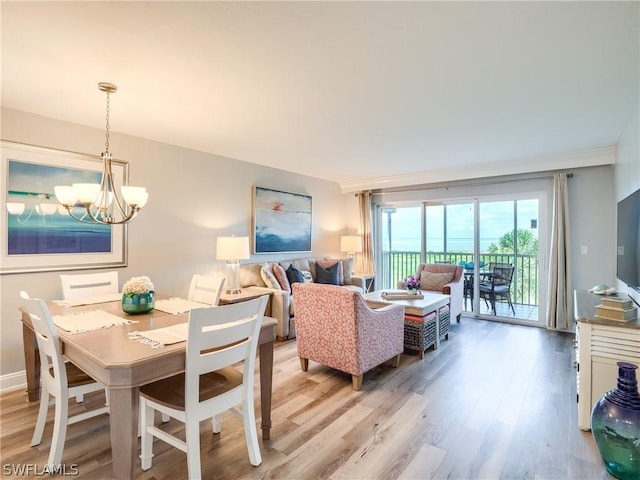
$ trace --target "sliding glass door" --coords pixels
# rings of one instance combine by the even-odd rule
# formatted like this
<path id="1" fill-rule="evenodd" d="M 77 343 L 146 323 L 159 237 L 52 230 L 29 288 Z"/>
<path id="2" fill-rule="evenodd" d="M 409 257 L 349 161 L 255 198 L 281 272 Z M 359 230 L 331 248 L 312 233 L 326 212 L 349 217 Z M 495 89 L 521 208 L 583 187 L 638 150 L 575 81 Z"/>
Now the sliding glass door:
<path id="1" fill-rule="evenodd" d="M 466 295 L 464 307 L 468 314 L 485 318 L 498 318 L 514 320 L 519 322 L 537 324 L 544 309 L 542 290 L 544 275 L 540 273 L 541 259 L 538 240 L 545 237 L 540 230 L 541 196 L 532 194 L 520 197 L 488 198 L 438 202 L 430 201 L 415 205 L 379 205 L 377 212 L 377 251 L 378 281 L 382 288 L 396 288 L 398 281 L 415 272 L 418 263 L 451 263 L 465 266 Z M 502 287 L 491 290 L 492 270 L 495 266 L 513 269 L 506 289 Z"/>
<path id="2" fill-rule="evenodd" d="M 482 269 L 489 272 L 484 281 L 488 283 L 491 279 L 490 275 L 491 267 L 497 265 L 512 269 L 509 278 L 499 280 L 507 283 L 507 288 L 501 287 L 501 293 L 493 298 L 498 301 L 491 302 L 491 295 L 486 288 L 480 287 L 480 303 L 478 313 L 482 315 L 497 316 L 535 322 L 539 322 L 540 304 L 540 297 L 538 293 L 541 287 L 539 248 L 539 198 L 523 198 L 523 199 L 483 200 L 479 201 L 479 261 Z"/>

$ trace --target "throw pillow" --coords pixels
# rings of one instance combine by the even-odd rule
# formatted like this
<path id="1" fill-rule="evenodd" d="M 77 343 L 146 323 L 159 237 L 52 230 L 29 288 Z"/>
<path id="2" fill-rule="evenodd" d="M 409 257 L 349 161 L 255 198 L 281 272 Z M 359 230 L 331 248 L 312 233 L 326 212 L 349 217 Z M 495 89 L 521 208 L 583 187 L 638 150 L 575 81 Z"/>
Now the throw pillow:
<path id="1" fill-rule="evenodd" d="M 285 271 L 283 267 L 277 264 L 273 264 L 272 269 L 273 273 L 277 280 L 279 284 L 281 289 L 290 293 L 291 291 L 290 285 Z"/>
<path id="2" fill-rule="evenodd" d="M 324 284 L 339 285 L 339 263 L 334 263 L 331 267 L 325 268 L 318 262 L 316 266 L 316 282 L 319 283 Z"/>
<path id="3" fill-rule="evenodd" d="M 286 275 L 288 280 L 290 284 L 291 285 L 297 282 L 300 283 L 304 283 L 304 279 L 301 272 L 295 267 L 291 264 L 286 271 Z"/>
<path id="4" fill-rule="evenodd" d="M 342 268 L 344 279 L 344 284 L 346 285 L 350 285 L 354 282 L 352 280 L 353 262 L 353 258 L 342 259 Z"/>
<path id="5" fill-rule="evenodd" d="M 307 258 L 301 258 L 293 261 L 295 267 L 302 272 L 303 271 L 310 271 L 309 259 Z"/>
<path id="6" fill-rule="evenodd" d="M 343 266 L 342 262 L 338 260 L 317 260 L 315 265 L 323 267 L 326 270 L 334 265 L 338 265 L 337 271 L 338 269 L 338 283 L 335 285 L 344 285 L 344 281 Z M 317 276 L 317 270 L 316 272 L 316 278 Z M 318 283 L 323 283 L 321 282 L 318 281 Z"/>
<path id="7" fill-rule="evenodd" d="M 304 283 L 313 283 L 313 279 L 311 271 L 302 270 L 301 273 L 304 280 Z"/>
<path id="8" fill-rule="evenodd" d="M 265 284 L 268 288 L 280 290 L 281 288 L 279 283 L 277 279 L 273 273 L 272 266 L 266 262 L 261 269 L 261 277 Z"/>
<path id="9" fill-rule="evenodd" d="M 435 273 L 426 271 L 422 271 L 420 277 L 420 289 L 428 291 L 437 291 L 441 292 L 444 286 L 451 282 L 453 279 L 454 273 Z"/>
<path id="10" fill-rule="evenodd" d="M 251 263 L 247 264 L 242 264 L 240 268 L 240 273 L 239 277 L 240 283 L 240 287 L 243 288 L 254 285 L 261 285 L 262 280 L 261 275 L 261 270 L 262 266 L 258 263 L 254 264 Z"/>

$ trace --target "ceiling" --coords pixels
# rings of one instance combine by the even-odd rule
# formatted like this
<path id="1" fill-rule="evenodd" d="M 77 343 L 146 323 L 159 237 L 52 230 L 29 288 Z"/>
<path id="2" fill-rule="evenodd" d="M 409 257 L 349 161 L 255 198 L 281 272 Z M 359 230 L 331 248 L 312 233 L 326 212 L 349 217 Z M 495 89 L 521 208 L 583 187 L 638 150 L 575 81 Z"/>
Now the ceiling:
<path id="1" fill-rule="evenodd" d="M 76 2 L 13 2 L 1 1 L 2 42 L 2 105 L 6 107 L 104 129 L 105 95 L 96 88 L 99 81 L 114 82 L 120 89 L 111 97 L 111 127 L 113 131 L 339 182 L 343 191 L 482 176 L 489 172 L 517 173 L 550 167 L 558 154 L 570 153 L 577 162 L 582 160 L 574 153 L 615 146 L 639 101 L 640 2 Z M 117 158 L 117 145 L 110 148 Z"/>

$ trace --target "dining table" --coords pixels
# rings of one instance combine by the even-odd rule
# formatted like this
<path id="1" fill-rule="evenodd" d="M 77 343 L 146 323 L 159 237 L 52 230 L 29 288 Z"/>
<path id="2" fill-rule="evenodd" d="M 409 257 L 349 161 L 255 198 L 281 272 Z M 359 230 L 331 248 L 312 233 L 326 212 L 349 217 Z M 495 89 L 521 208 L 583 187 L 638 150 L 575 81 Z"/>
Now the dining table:
<path id="1" fill-rule="evenodd" d="M 121 318 L 130 323 L 79 333 L 70 332 L 57 327 L 63 355 L 85 372 L 108 388 L 110 396 L 110 431 L 113 479 L 134 479 L 138 458 L 138 390 L 140 386 L 185 371 L 186 341 L 165 345 L 158 348 L 135 339 L 135 332 L 143 332 L 188 322 L 188 312 L 171 314 L 157 309 L 142 315 L 127 315 L 122 310 L 121 301 L 65 306 L 59 302 L 46 302 L 52 316 L 61 315 L 65 317 L 77 313 L 95 311 L 105 312 Z M 262 438 L 266 440 L 270 438 L 273 359 L 276 319 L 264 316 L 258 343 Z M 28 314 L 22 312 L 24 351 L 29 401 L 38 401 L 40 394 L 40 360 L 37 344 Z"/>

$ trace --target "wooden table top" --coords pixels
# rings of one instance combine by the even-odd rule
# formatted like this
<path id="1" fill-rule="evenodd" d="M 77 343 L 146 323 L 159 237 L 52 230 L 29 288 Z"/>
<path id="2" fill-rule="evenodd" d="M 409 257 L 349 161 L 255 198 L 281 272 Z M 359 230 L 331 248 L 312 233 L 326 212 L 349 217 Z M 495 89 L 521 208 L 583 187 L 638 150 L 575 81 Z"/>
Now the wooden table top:
<path id="1" fill-rule="evenodd" d="M 141 364 L 151 364 L 161 357 L 180 356 L 184 357 L 187 342 L 181 342 L 156 349 L 132 339 L 127 335 L 132 332 L 151 330 L 187 322 L 189 313 L 184 313 L 175 315 L 158 310 L 153 310 L 147 314 L 133 315 L 128 315 L 122 311 L 120 301 L 96 304 L 70 307 L 62 307 L 52 302 L 48 302 L 48 307 L 52 315 L 62 315 L 92 310 L 100 310 L 136 322 L 135 323 L 81 333 L 73 334 L 58 328 L 58 332 L 63 345 L 63 351 L 67 354 L 67 349 L 80 350 L 91 359 L 95 366 L 105 369 L 116 370 L 120 368 L 128 369 Z M 263 320 L 263 330 L 267 327 L 272 327 L 278 323 L 275 319 L 265 316 Z M 29 318 L 23 315 L 23 321 Z"/>

